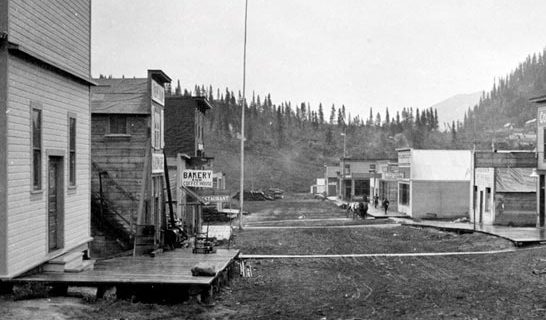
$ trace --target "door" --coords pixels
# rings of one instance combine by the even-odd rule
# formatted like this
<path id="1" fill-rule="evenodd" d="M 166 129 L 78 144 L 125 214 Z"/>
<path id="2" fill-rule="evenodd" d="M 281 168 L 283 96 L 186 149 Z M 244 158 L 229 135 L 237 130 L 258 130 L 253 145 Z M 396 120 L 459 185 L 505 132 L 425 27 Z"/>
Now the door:
<path id="1" fill-rule="evenodd" d="M 349 199 L 351 198 L 352 188 L 351 184 L 351 180 L 344 180 L 345 186 L 345 199 Z"/>
<path id="2" fill-rule="evenodd" d="M 544 221 L 545 211 L 546 211 L 544 207 L 546 199 L 545 193 L 544 190 L 544 179 L 545 177 L 542 173 L 539 177 L 539 187 L 538 208 L 538 226 L 540 227 L 544 227 Z"/>
<path id="3" fill-rule="evenodd" d="M 484 192 L 482 191 L 480 191 L 479 196 L 479 223 L 482 223 L 483 221 L 483 202 Z"/>
<path id="4" fill-rule="evenodd" d="M 49 251 L 59 249 L 63 247 L 63 217 L 64 202 L 63 195 L 63 162 L 62 157 L 49 157 L 48 166 L 48 206 L 48 247 Z"/>

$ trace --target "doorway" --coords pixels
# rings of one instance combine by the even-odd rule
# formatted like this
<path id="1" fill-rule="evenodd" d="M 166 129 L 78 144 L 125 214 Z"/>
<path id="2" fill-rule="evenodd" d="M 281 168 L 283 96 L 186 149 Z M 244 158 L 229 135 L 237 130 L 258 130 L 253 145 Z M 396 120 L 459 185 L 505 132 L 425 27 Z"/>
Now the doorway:
<path id="1" fill-rule="evenodd" d="M 538 226 L 540 227 L 544 227 L 544 223 L 545 209 L 544 207 L 546 199 L 544 189 L 544 176 L 542 173 L 539 178 L 539 187 L 538 208 Z"/>
<path id="2" fill-rule="evenodd" d="M 63 158 L 58 156 L 50 156 L 48 160 L 48 189 L 47 198 L 48 220 L 48 247 L 49 251 L 57 250 L 63 247 L 64 231 L 64 191 L 63 179 L 64 175 L 63 168 Z"/>
<path id="3" fill-rule="evenodd" d="M 483 223 L 483 210 L 484 192 L 482 191 L 480 191 L 479 196 L 479 222 L 480 224 Z"/>

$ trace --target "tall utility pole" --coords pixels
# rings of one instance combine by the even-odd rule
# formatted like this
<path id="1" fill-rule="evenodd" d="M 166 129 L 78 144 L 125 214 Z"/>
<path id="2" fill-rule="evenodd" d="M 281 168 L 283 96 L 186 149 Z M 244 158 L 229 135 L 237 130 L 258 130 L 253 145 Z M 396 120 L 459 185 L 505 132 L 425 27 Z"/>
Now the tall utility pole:
<path id="1" fill-rule="evenodd" d="M 245 118 L 245 105 L 246 97 L 245 99 L 246 81 L 246 55 L 247 33 L 247 18 L 248 0 L 245 0 L 245 9 L 244 32 L 244 43 L 243 66 L 243 82 L 242 91 L 241 114 L 241 156 L 240 187 L 239 200 L 240 200 L 239 223 L 239 229 L 243 229 L 243 216 L 244 194 L 244 148 L 245 134 L 244 130 Z"/>

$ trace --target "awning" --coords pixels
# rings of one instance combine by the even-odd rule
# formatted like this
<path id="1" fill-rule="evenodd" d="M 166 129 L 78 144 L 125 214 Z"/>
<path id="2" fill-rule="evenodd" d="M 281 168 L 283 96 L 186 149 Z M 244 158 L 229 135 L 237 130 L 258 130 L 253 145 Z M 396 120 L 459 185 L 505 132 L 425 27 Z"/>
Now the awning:
<path id="1" fill-rule="evenodd" d="M 184 190 L 199 202 L 204 205 L 208 205 L 210 203 L 206 201 L 200 196 L 192 190 L 187 187 L 182 185 L 181 188 Z"/>

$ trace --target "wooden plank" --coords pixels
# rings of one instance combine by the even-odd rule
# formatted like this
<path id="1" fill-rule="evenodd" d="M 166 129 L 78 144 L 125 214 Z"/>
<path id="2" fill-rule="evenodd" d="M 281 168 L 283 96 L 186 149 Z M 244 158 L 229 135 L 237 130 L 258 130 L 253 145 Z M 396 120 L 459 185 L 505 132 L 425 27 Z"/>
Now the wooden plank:
<path id="1" fill-rule="evenodd" d="M 18 278 L 14 281 L 59 282 L 77 284 L 110 284 L 123 283 L 146 284 L 177 284 L 206 286 L 211 284 L 214 280 L 221 275 L 239 254 L 239 250 L 218 249 L 217 254 L 204 255 L 192 254 L 190 250 L 179 250 L 168 252 L 155 258 L 142 256 L 132 257 L 123 257 L 95 262 L 95 269 L 78 273 L 42 273 Z M 195 277 L 191 275 L 191 268 L 200 262 L 207 262 L 212 264 L 216 267 L 217 273 L 214 277 Z"/>

